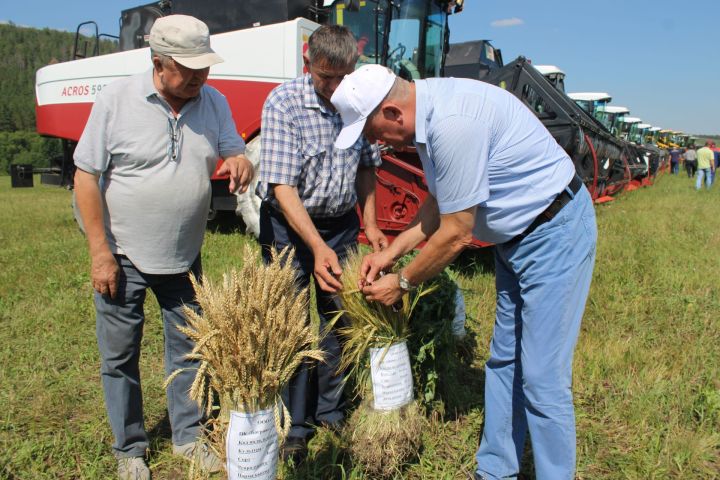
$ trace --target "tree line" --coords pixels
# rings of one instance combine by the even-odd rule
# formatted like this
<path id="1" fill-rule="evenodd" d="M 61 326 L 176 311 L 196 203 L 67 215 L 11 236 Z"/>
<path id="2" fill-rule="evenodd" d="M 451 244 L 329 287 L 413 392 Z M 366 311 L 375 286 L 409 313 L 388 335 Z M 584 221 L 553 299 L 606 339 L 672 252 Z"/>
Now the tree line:
<path id="1" fill-rule="evenodd" d="M 61 154 L 62 150 L 60 140 L 42 137 L 35 132 L 35 71 L 46 65 L 73 59 L 75 37 L 74 33 L 48 29 L 39 29 L 22 27 L 9 23 L 0 25 L 0 176 L 9 173 L 9 164 L 16 163 L 31 164 L 35 166 L 49 166 L 50 159 Z M 108 40 L 100 43 L 100 51 L 104 53 L 117 50 L 117 44 Z M 81 45 L 92 40 L 81 35 Z"/>

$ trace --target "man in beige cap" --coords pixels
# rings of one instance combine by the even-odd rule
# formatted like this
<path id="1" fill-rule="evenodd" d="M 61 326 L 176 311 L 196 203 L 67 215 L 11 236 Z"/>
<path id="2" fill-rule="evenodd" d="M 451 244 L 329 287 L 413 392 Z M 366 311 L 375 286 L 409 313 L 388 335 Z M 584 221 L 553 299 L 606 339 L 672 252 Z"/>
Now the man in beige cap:
<path id="1" fill-rule="evenodd" d="M 206 85 L 210 66 L 223 61 L 211 48 L 207 25 L 191 16 L 173 15 L 157 19 L 150 33 L 152 70 L 108 84 L 99 94 L 74 155 L 77 172 L 75 178 L 76 199 L 88 239 L 96 314 L 96 330 L 101 359 L 101 373 L 108 415 L 115 439 L 113 446 L 120 479 L 150 479 L 150 472 L 143 458 L 149 445 L 144 425 L 138 364 L 144 319 L 143 307 L 147 289 L 151 289 L 160 303 L 164 325 L 166 374 L 186 368 L 166 390 L 174 453 L 199 460 L 202 468 L 209 471 L 219 471 L 222 465 L 213 454 L 195 446 L 202 422 L 201 410 L 187 397 L 198 364 L 184 358 L 194 345 L 176 327 L 185 324 L 183 305 L 198 309 L 188 274 L 201 275 L 200 253 L 211 197 L 210 179 L 218 158 L 225 159 L 219 174 L 230 174 L 230 190 L 245 190 L 253 174 L 251 163 L 243 156 L 245 146 L 235 127 L 226 98 L 213 88 Z"/>

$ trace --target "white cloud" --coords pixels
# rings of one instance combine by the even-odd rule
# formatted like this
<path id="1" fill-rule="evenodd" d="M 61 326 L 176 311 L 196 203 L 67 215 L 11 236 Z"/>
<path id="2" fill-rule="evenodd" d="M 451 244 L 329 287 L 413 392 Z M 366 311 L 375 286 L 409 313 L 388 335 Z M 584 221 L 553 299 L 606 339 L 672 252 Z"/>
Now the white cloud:
<path id="1" fill-rule="evenodd" d="M 522 19 L 515 17 L 511 17 L 513 18 L 495 20 L 491 22 L 491 27 L 497 27 L 501 28 L 506 27 L 511 27 L 518 26 L 524 24 L 524 22 Z"/>

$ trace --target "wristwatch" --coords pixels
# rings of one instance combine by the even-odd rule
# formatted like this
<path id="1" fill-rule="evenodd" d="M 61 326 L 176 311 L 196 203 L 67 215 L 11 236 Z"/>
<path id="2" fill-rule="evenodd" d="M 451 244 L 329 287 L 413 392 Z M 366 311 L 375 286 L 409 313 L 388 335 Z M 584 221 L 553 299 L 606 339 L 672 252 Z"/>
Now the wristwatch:
<path id="1" fill-rule="evenodd" d="M 409 292 L 413 291 L 417 289 L 417 286 L 411 284 L 409 280 L 405 277 L 402 271 L 398 272 L 399 282 L 400 289 L 404 291 L 405 292 Z"/>

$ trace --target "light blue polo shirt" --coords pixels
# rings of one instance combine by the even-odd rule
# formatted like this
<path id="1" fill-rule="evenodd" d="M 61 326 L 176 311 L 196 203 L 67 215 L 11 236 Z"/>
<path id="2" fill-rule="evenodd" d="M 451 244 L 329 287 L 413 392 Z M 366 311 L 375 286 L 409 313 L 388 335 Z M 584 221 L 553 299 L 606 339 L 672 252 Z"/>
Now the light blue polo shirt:
<path id="1" fill-rule="evenodd" d="M 211 199 L 210 178 L 220 157 L 227 158 L 244 152 L 245 144 L 236 131 L 227 99 L 214 88 L 205 85 L 198 96 L 185 104 L 176 119 L 169 106 L 154 88 L 152 70 L 118 80 L 106 86 L 98 96 L 74 154 L 74 161 L 78 168 L 101 177 L 101 191 L 104 209 L 105 230 L 111 252 L 126 255 L 139 271 L 151 274 L 171 274 L 187 272 L 200 251 Z"/>
<path id="2" fill-rule="evenodd" d="M 416 81 L 416 108 L 415 143 L 422 163 L 429 189 L 437 200 L 441 214 L 455 213 L 474 206 L 478 206 L 473 233 L 479 240 L 494 243 L 504 243 L 525 230 L 532 222 L 570 182 L 576 172 L 572 161 L 534 114 L 518 99 L 503 89 L 478 81 L 466 79 L 445 78 Z"/>

